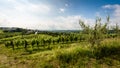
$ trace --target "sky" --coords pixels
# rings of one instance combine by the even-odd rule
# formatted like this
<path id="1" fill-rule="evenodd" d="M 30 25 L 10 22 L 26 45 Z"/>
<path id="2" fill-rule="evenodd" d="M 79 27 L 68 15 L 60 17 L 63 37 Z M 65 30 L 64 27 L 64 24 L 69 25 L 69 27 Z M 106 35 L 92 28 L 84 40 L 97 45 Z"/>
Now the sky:
<path id="1" fill-rule="evenodd" d="M 120 0 L 0 0 L 0 27 L 17 27 L 31 29 L 48 30 L 78 30 L 80 29 L 79 20 L 81 20 L 85 22 L 85 24 L 89 25 L 93 25 L 95 22 L 96 17 L 100 17 L 104 20 L 107 15 L 109 15 L 111 19 L 110 20 L 110 24 L 113 25 L 116 23 L 118 23 L 120 26 L 119 20 L 120 22 Z"/>

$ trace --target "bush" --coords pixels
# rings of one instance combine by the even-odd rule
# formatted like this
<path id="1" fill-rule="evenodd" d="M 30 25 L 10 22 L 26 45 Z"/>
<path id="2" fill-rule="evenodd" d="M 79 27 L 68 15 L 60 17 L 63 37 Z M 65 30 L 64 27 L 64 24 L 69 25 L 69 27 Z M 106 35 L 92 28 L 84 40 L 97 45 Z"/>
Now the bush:
<path id="1" fill-rule="evenodd" d="M 60 62 L 68 63 L 73 62 L 77 62 L 78 59 L 82 57 L 82 58 L 85 57 L 93 57 L 92 51 L 86 48 L 87 49 L 83 48 L 85 49 L 81 48 L 74 48 L 76 49 L 72 49 L 71 51 L 57 51 L 56 53 L 56 57 L 59 61 L 60 59 Z"/>
<path id="2" fill-rule="evenodd" d="M 114 41 L 110 43 L 109 41 L 109 44 L 105 43 L 100 47 L 96 47 L 98 48 L 94 49 L 94 53 L 97 59 L 102 59 L 100 58 L 108 57 L 116 55 L 120 56 L 119 53 L 120 55 L 120 45 L 118 41 Z"/>

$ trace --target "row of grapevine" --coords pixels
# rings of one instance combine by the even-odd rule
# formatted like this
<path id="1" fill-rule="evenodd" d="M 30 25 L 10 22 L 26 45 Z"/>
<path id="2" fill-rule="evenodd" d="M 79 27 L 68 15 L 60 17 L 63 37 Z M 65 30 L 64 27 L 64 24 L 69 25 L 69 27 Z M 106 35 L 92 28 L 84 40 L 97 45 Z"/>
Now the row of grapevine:
<path id="1" fill-rule="evenodd" d="M 8 47 L 12 47 L 13 50 L 16 48 L 24 47 L 25 49 L 26 51 L 29 46 L 33 47 L 31 48 L 37 47 L 39 50 L 39 47 L 45 47 L 51 45 L 59 44 L 63 44 L 68 43 L 81 41 L 86 39 L 80 36 L 79 36 L 75 35 L 77 36 L 73 35 L 67 36 L 63 35 L 63 36 L 54 37 L 50 37 L 46 38 L 48 37 L 44 38 L 40 38 L 28 39 L 24 39 L 14 40 L 10 40 L 6 42 L 5 41 L 5 46 Z"/>

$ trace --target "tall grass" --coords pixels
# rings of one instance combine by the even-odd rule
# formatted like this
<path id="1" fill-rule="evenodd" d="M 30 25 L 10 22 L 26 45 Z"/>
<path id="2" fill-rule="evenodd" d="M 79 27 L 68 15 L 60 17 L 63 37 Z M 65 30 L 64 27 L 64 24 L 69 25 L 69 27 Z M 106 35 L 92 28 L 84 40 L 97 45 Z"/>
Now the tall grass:
<path id="1" fill-rule="evenodd" d="M 119 59 L 120 55 L 120 41 L 119 43 L 120 39 L 114 40 L 116 39 L 112 40 L 114 39 L 110 40 L 106 40 L 102 42 L 100 47 L 96 47 L 92 48 L 90 46 L 84 47 L 75 47 L 68 50 L 57 51 L 56 54 L 56 59 L 59 60 L 60 63 L 63 64 L 72 64 L 73 66 L 77 64 L 75 63 L 80 63 L 82 65 L 87 64 L 84 62 L 86 62 L 89 63 L 87 62 L 91 60 L 89 59 L 93 59 L 92 58 L 96 60 L 101 61 L 102 58 L 102 62 L 100 63 L 107 63 L 106 61 L 110 62 L 109 63 L 109 64 L 113 64 L 112 63 L 113 58 L 114 60 L 118 60 L 120 63 L 120 57 Z M 83 60 L 81 61 L 79 60 Z M 82 61 L 83 61 L 84 61 L 83 63 Z M 98 63 L 99 65 L 99 62 Z"/>

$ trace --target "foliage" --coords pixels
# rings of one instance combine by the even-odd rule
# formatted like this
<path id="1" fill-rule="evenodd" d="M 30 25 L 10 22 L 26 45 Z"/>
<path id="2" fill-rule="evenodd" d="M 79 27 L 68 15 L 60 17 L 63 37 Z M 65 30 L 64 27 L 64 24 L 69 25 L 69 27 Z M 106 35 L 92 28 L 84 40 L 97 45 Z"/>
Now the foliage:
<path id="1" fill-rule="evenodd" d="M 109 22 L 109 15 L 107 18 L 107 22 L 104 24 L 101 23 L 101 18 L 98 17 L 96 20 L 96 22 L 94 26 L 95 27 L 91 27 L 88 25 L 89 26 L 85 25 L 85 23 L 80 20 L 79 23 L 82 29 L 83 29 L 83 33 L 88 34 L 88 38 L 87 36 L 89 42 L 91 43 L 92 47 L 96 44 L 96 45 L 100 45 L 100 42 L 104 39 L 104 35 L 107 34 L 107 29 L 108 31 L 107 26 Z"/>

